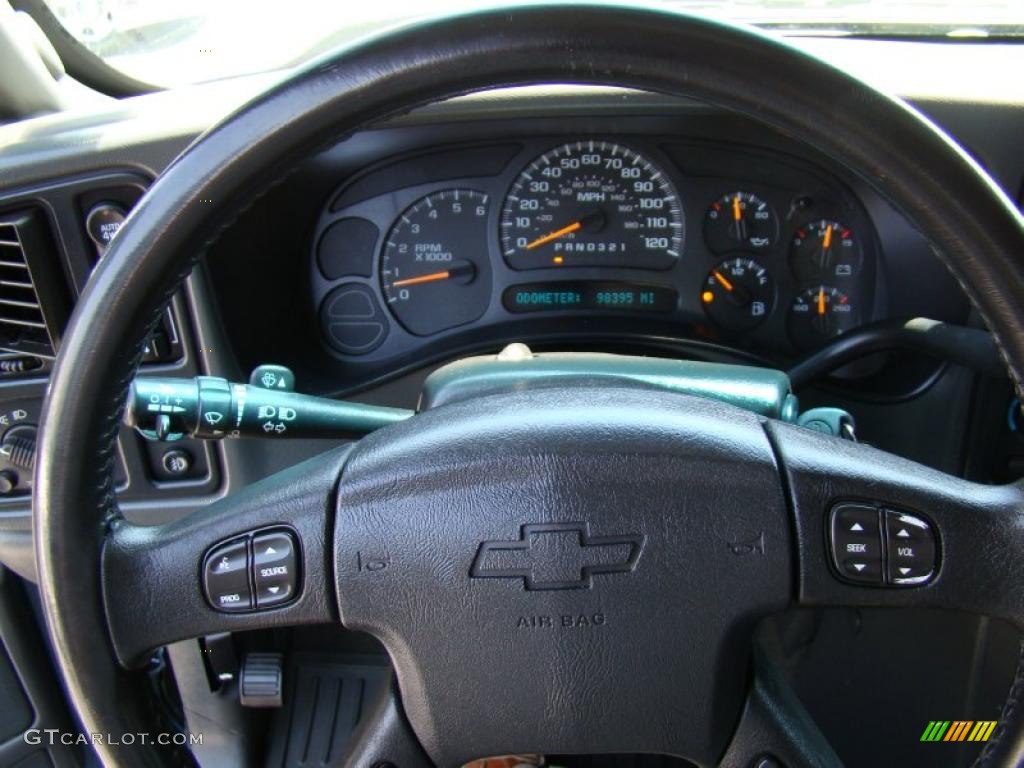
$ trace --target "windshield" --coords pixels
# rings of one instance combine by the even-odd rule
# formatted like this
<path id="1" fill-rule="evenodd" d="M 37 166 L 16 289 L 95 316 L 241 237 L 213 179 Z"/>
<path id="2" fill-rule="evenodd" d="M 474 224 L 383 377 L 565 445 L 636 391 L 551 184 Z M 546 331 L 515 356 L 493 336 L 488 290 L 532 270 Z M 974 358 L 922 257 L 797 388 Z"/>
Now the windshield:
<path id="1" fill-rule="evenodd" d="M 291 67 L 345 42 L 396 23 L 428 15 L 470 10 L 480 6 L 479 0 L 381 0 L 336 2 L 329 0 L 55 0 L 45 0 L 68 31 L 110 65 L 141 81 L 168 86 Z M 717 18 L 750 23 L 791 34 L 965 38 L 1024 38 L 1024 0 L 664 0 L 660 5 L 706 13 Z"/>

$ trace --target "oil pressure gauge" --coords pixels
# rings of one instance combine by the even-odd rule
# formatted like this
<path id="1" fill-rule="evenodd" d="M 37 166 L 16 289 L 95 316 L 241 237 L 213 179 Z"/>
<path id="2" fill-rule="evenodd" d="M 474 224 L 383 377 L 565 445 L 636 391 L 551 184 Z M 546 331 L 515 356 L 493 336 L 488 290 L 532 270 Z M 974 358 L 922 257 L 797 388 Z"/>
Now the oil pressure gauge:
<path id="1" fill-rule="evenodd" d="M 704 230 L 705 241 L 710 249 L 716 253 L 739 249 L 765 250 L 775 243 L 778 233 L 778 220 L 770 204 L 753 193 L 734 190 L 711 204 L 705 215 Z"/>

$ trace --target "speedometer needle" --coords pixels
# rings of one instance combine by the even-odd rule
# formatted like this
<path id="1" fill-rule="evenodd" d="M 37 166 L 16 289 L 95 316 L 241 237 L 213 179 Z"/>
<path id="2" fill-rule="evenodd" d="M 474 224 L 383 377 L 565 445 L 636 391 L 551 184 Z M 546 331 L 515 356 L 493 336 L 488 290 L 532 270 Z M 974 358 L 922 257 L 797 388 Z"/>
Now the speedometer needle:
<path id="1" fill-rule="evenodd" d="M 571 233 L 578 231 L 583 225 L 583 221 L 575 221 L 568 225 L 538 238 L 532 241 L 525 246 L 528 251 Z"/>
<path id="2" fill-rule="evenodd" d="M 819 291 L 817 299 L 817 311 L 819 316 L 824 316 L 826 312 L 826 306 L 825 291 L 823 287 L 818 290 Z"/>

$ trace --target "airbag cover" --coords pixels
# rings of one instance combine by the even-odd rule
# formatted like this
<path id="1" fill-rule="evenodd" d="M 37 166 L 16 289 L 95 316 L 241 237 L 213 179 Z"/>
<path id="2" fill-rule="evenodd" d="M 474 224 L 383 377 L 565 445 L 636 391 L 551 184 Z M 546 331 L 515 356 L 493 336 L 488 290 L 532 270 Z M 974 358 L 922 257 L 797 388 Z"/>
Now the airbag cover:
<path id="1" fill-rule="evenodd" d="M 751 627 L 758 617 L 785 607 L 791 594 L 789 520 L 771 448 L 757 416 L 710 400 L 620 386 L 505 393 L 444 406 L 373 434 L 356 447 L 342 475 L 336 522 L 337 584 L 343 622 L 380 638 L 394 660 L 408 720 L 431 756 L 441 766 L 458 765 L 476 757 L 523 752 L 572 753 L 661 752 L 709 763 L 719 757 L 743 705 Z"/>

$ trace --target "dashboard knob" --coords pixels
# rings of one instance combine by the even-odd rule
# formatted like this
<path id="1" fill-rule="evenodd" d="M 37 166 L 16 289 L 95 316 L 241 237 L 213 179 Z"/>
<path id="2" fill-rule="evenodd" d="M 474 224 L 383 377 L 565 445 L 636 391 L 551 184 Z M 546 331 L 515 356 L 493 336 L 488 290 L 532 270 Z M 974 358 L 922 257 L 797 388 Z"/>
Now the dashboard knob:
<path id="1" fill-rule="evenodd" d="M 0 456 L 4 457 L 9 464 L 17 468 L 30 471 L 34 470 L 36 455 L 36 438 L 37 430 L 35 426 L 21 425 L 8 430 L 0 443 Z"/>

